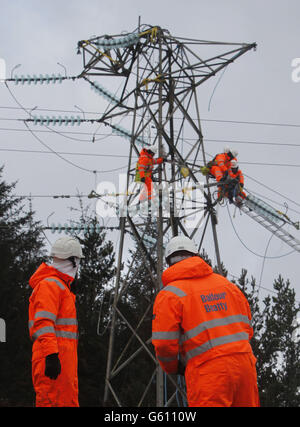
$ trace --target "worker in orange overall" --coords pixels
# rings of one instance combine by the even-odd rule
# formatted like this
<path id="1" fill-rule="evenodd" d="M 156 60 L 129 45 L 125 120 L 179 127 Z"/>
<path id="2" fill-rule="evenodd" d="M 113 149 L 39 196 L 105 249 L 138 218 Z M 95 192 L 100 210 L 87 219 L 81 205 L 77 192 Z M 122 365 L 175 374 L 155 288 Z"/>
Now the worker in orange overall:
<path id="1" fill-rule="evenodd" d="M 143 183 L 144 185 L 139 198 L 140 202 L 147 200 L 152 200 L 153 185 L 152 178 L 152 173 L 154 165 L 160 164 L 165 160 L 161 157 L 154 159 L 154 155 L 157 153 L 157 149 L 154 145 L 150 147 L 146 147 L 142 149 L 139 159 L 136 166 L 136 174 L 135 181 Z"/>
<path id="2" fill-rule="evenodd" d="M 231 161 L 236 160 L 236 155 L 237 157 L 238 153 L 236 150 L 231 150 L 230 148 L 226 147 L 223 153 L 220 153 L 216 155 L 212 161 L 210 161 L 208 165 L 210 174 L 214 176 L 217 182 L 219 182 L 227 177 L 228 171 L 230 169 L 231 165 Z"/>
<path id="3" fill-rule="evenodd" d="M 30 279 L 29 283 L 33 290 L 29 301 L 29 329 L 30 337 L 33 342 L 32 351 L 32 378 L 36 396 L 36 407 L 78 407 L 78 386 L 77 363 L 78 330 L 75 303 L 75 296 L 71 291 L 70 287 L 76 275 L 80 260 L 83 256 L 81 247 L 78 240 L 72 237 L 66 236 L 57 240 L 52 247 L 51 254 L 54 262 L 50 265 L 42 263 Z"/>
<path id="4" fill-rule="evenodd" d="M 169 266 L 162 274 L 163 287 L 156 297 L 153 310 L 152 339 L 158 361 L 165 372 L 169 374 L 180 374 L 185 376 L 188 404 L 192 407 L 259 407 L 256 367 L 256 361 L 250 343 L 253 333 L 250 308 L 247 300 L 238 287 L 219 274 L 214 273 L 211 267 L 200 257 L 193 241 L 184 236 L 178 236 L 171 239 L 166 248 L 166 260 Z"/>
<path id="5" fill-rule="evenodd" d="M 244 183 L 244 177 L 242 172 L 239 168 L 238 162 L 235 159 L 231 161 L 231 166 L 228 170 L 228 177 L 227 182 L 228 182 L 225 186 L 225 194 L 228 198 L 231 203 L 238 197 L 242 198 L 243 200 L 246 196 L 245 192 L 243 191 Z"/>

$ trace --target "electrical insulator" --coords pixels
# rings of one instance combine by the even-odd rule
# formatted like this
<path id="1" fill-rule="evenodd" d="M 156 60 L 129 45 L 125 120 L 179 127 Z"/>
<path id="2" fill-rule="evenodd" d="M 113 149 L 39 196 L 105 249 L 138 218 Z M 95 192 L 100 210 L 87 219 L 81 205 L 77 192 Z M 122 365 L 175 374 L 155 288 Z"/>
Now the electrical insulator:
<path id="1" fill-rule="evenodd" d="M 269 220 L 278 223 L 276 222 L 282 221 L 282 219 L 279 215 L 273 208 L 263 201 L 254 196 L 250 194 L 247 197 L 246 201 L 246 205 L 250 208 L 264 217 Z"/>
<path id="2" fill-rule="evenodd" d="M 77 232 L 79 232 L 83 231 L 85 234 L 89 232 L 92 233 L 96 232 L 100 233 L 102 228 L 99 223 L 95 226 L 94 224 L 76 225 L 66 223 L 63 225 L 60 223 L 54 224 L 56 223 L 52 223 L 50 227 L 52 233 L 58 232 L 59 234 L 63 231 L 67 233 L 74 234 Z"/>
<path id="3" fill-rule="evenodd" d="M 139 35 L 137 34 L 131 34 L 119 39 L 118 38 L 106 39 L 105 38 L 101 39 L 96 42 L 96 45 L 101 48 L 101 47 L 109 49 L 110 48 L 124 48 L 134 44 L 137 44 L 139 41 Z"/>
<path id="4" fill-rule="evenodd" d="M 143 239 L 145 242 L 146 243 L 147 243 L 154 246 L 156 244 L 157 240 L 158 239 L 153 238 L 153 237 L 148 235 L 144 235 L 143 238 Z"/>
<path id="5" fill-rule="evenodd" d="M 132 138 L 132 134 L 127 130 L 121 126 L 119 125 L 114 125 L 112 126 L 113 128 L 112 133 L 116 134 L 116 135 L 124 137 L 126 139 L 131 140 Z M 139 145 L 143 146 L 148 146 L 152 145 L 148 143 L 140 137 L 136 137 L 135 142 Z"/>
<path id="6" fill-rule="evenodd" d="M 91 83 L 91 89 L 93 90 L 102 96 L 107 100 L 116 104 L 117 104 L 121 101 L 117 97 L 105 88 L 100 84 L 96 82 L 92 82 L 94 83 Z"/>
<path id="7" fill-rule="evenodd" d="M 76 124 L 79 126 L 83 121 L 80 116 L 75 117 L 73 116 L 70 117 L 66 116 L 63 118 L 60 116 L 57 117 L 53 116 L 52 117 L 46 116 L 47 117 L 39 116 L 32 116 L 33 124 L 36 125 L 38 124 L 43 125 L 47 125 L 51 124 L 55 126 L 57 123 L 60 127 L 64 122 L 65 126 L 69 125 L 73 126 Z"/>
<path id="8" fill-rule="evenodd" d="M 15 75 L 13 80 L 14 80 L 17 86 L 20 82 L 23 86 L 25 82 L 26 83 L 30 85 L 32 83 L 36 84 L 38 83 L 43 84 L 45 81 L 48 85 L 51 81 L 54 85 L 57 82 L 61 84 L 63 80 L 67 78 L 68 77 L 64 77 L 59 74 L 58 75 L 52 74 L 50 77 L 48 74 L 44 75 L 40 74 L 39 77 L 35 75 L 31 76 L 32 75 L 27 75 L 26 77 L 23 75 L 19 76 Z"/>

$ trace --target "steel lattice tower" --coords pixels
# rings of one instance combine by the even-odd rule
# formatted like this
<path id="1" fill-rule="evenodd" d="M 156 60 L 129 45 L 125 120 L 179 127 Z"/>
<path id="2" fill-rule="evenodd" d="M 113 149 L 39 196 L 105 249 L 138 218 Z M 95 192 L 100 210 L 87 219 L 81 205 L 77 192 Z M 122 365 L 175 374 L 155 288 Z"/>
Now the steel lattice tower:
<path id="1" fill-rule="evenodd" d="M 158 166 L 155 178 L 155 204 L 150 215 L 142 215 L 140 211 L 136 211 L 136 191 L 129 192 L 122 201 L 120 211 L 120 238 L 107 363 L 104 405 L 111 401 L 120 406 L 129 406 L 119 398 L 120 389 L 114 389 L 114 378 L 142 353 L 147 355 L 153 367 L 153 372 L 137 405 L 142 407 L 144 399 L 155 381 L 156 387 L 156 405 L 160 407 L 171 404 L 172 396 L 169 402 L 164 401 L 164 380 L 162 371 L 156 361 L 151 342 L 151 329 L 147 340 L 139 336 L 138 329 L 152 309 L 153 299 L 137 324 L 133 326 L 122 312 L 120 302 L 128 287 L 128 280 L 122 278 L 125 236 L 133 236 L 138 246 L 138 255 L 153 287 L 153 296 L 161 289 L 161 276 L 164 266 L 163 247 L 172 236 L 183 234 L 194 239 L 201 246 L 210 221 L 218 268 L 221 273 L 221 261 L 219 252 L 213 200 L 209 178 L 203 183 L 203 176 L 198 172 L 199 166 L 206 163 L 197 92 L 200 86 L 245 53 L 254 48 L 256 44 L 214 42 L 174 37 L 166 30 L 159 27 L 140 25 L 133 33 L 109 36 L 105 35 L 78 42 L 78 48 L 83 54 L 83 70 L 80 76 L 89 82 L 93 88 L 109 100 L 109 106 L 98 121 L 111 127 L 121 138 L 129 139 L 128 155 L 127 188 L 133 183 L 136 163 L 133 156 L 138 156 L 142 146 L 157 144 L 160 157 L 165 151 L 168 161 Z M 118 350 L 115 340 L 116 326 L 119 319 L 129 328 L 139 347 L 128 356 L 128 346 Z M 169 377 L 173 386 L 183 397 L 184 393 L 174 377 Z M 155 231 L 155 239 L 147 234 L 150 225 Z M 112 93 L 119 87 L 118 96 Z"/>

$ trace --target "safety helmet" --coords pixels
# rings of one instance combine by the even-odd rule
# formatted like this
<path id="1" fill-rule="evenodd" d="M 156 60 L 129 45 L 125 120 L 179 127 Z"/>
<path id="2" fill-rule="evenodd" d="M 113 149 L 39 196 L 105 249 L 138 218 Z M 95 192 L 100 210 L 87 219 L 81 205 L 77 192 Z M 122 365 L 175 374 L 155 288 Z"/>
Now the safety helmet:
<path id="1" fill-rule="evenodd" d="M 81 246 L 79 242 L 76 238 L 68 236 L 64 236 L 55 241 L 51 249 L 50 256 L 52 257 L 56 257 L 62 259 L 67 259 L 73 256 L 79 258 L 83 258 L 83 255 Z"/>
<path id="2" fill-rule="evenodd" d="M 198 254 L 198 251 L 196 246 L 192 240 L 185 236 L 176 236 L 171 239 L 168 243 L 165 250 L 165 257 L 166 259 L 170 256 L 176 252 L 181 251 L 187 251 L 192 253 L 193 254 Z"/>
<path id="3" fill-rule="evenodd" d="M 231 163 L 231 168 L 234 169 L 238 169 L 239 167 L 238 162 L 236 160 L 232 160 Z"/>
<path id="4" fill-rule="evenodd" d="M 233 150 L 229 147 L 225 147 L 224 150 L 225 153 L 229 153 L 230 152 L 234 158 L 235 157 L 238 155 L 238 151 L 237 150 Z"/>
<path id="5" fill-rule="evenodd" d="M 157 152 L 157 146 L 155 145 L 151 145 L 153 146 L 147 146 L 146 148 L 147 150 L 152 152 L 154 156 Z"/>

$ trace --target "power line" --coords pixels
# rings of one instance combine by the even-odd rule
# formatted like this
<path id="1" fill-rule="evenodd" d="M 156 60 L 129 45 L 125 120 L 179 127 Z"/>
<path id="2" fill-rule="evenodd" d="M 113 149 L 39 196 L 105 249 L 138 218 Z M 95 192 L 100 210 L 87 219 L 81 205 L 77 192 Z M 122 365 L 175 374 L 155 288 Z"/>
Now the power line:
<path id="1" fill-rule="evenodd" d="M 265 184 L 262 183 L 254 178 L 253 178 L 248 175 L 244 173 L 244 176 L 264 187 L 285 199 L 291 202 L 300 207 L 300 204 L 289 198 L 285 196 L 278 192 L 279 191 L 274 190 Z M 209 153 L 205 152 L 206 155 L 212 158 L 213 156 Z"/>
<path id="2" fill-rule="evenodd" d="M 72 155 L 85 156 L 100 157 L 121 158 L 128 158 L 128 156 L 124 155 L 109 154 L 89 153 L 66 152 L 65 152 L 56 152 L 57 154 L 64 155 Z M 9 148 L 0 148 L 0 151 L 7 152 L 15 152 L 26 153 L 45 154 L 56 154 L 51 151 L 33 150 L 17 149 Z M 122 168 L 128 166 L 126 165 L 127 166 L 122 166 Z M 135 158 L 138 159 L 138 157 Z"/>
<path id="3" fill-rule="evenodd" d="M 67 159 L 63 157 L 42 141 L 28 126 L 26 121 L 23 122 L 32 135 L 44 146 L 54 154 L 55 154 L 60 158 L 66 162 L 79 169 L 89 172 L 97 173 L 97 172 L 101 173 L 101 171 L 92 170 L 84 168 L 79 165 L 77 165 Z M 256 125 L 260 124 L 267 125 L 290 126 L 296 127 L 300 127 L 300 125 L 284 124 L 280 123 L 274 124 L 275 123 L 259 122 L 246 122 L 226 120 L 208 119 L 202 119 L 205 121 L 214 121 L 232 123 L 254 124 Z M 253 178 L 250 177 L 245 174 L 248 177 L 273 192 L 285 198 L 300 207 L 300 204 L 290 199 L 285 197 L 278 192 L 263 184 Z M 4 82 L 10 94 L 15 101 L 23 111 L 30 115 L 28 111 L 24 108 L 16 98 L 8 86 L 6 82 Z M 272 164 L 272 166 L 278 166 L 278 164 Z M 116 169 L 117 170 L 120 168 Z"/>
<path id="4" fill-rule="evenodd" d="M 255 141 L 244 140 L 222 139 L 216 139 L 204 138 L 206 142 L 210 142 L 226 144 L 261 145 L 284 147 L 300 147 L 300 144 L 292 143 L 279 143 L 275 142 Z M 57 133 L 63 135 L 68 134 L 81 135 L 94 136 L 95 132 L 80 132 L 66 131 L 58 132 L 53 129 L 48 130 L 35 130 L 35 132 L 53 133 Z M 1 131 L 17 131 L 24 132 L 29 131 L 25 129 L 11 128 L 0 128 Z M 25 119 L 0 118 L 0 120 L 5 121 L 13 121 L 24 122 Z M 99 135 L 106 137 L 111 136 L 116 136 L 111 133 L 110 134 L 106 133 L 96 133 Z M 97 122 L 96 118 L 91 120 L 82 120 L 82 122 L 91 123 Z M 187 141 L 197 141 L 197 138 L 191 138 L 185 137 L 184 140 Z"/>
<path id="5" fill-rule="evenodd" d="M 259 126 L 257 125 L 266 126 L 291 127 L 300 128 L 300 124 L 290 123 L 267 122 L 253 121 L 230 120 L 228 119 L 211 119 L 201 118 L 201 121 L 206 122 L 226 123 L 235 124 L 241 124 L 252 125 Z M 78 113 L 78 110 L 51 109 L 45 108 L 36 108 L 36 111 L 42 111 L 68 113 Z M 23 109 L 20 107 L 0 106 L 0 109 L 9 109 L 16 110 Z M 102 114 L 101 112 L 89 111 L 83 111 L 84 114 Z M 31 110 L 31 108 L 23 107 L 27 110 Z M 174 120 L 179 119 L 174 115 Z M 195 120 L 197 119 L 192 119 Z"/>
<path id="6" fill-rule="evenodd" d="M 246 177 L 264 187 L 278 195 L 291 202 L 300 207 L 300 204 L 291 199 L 290 199 L 287 197 L 278 192 L 279 191 L 274 190 L 266 185 L 257 180 L 253 178 L 248 175 L 244 174 Z"/>
<path id="7" fill-rule="evenodd" d="M 268 200 L 270 202 L 285 208 L 289 211 L 291 211 L 300 215 L 300 212 L 295 210 L 295 209 L 290 208 L 287 204 L 283 204 L 279 202 L 273 200 L 267 197 L 266 196 L 256 192 L 257 191 L 250 190 L 248 187 L 247 189 L 251 194 L 255 194 L 260 197 L 261 197 L 265 200 Z"/>
<path id="8" fill-rule="evenodd" d="M 211 119 L 201 119 L 202 121 L 213 122 L 223 123 L 242 124 L 253 125 L 272 126 L 287 127 L 291 127 L 300 128 L 300 124 L 295 124 L 268 122 L 248 121 L 229 120 Z"/>
<path id="9" fill-rule="evenodd" d="M 107 154 L 85 153 L 63 152 L 55 152 L 62 155 L 71 155 L 88 156 L 92 156 L 118 158 L 127 158 L 129 157 L 125 155 Z M 0 151 L 9 152 L 31 153 L 42 154 L 56 154 L 51 151 L 31 150 L 18 149 L 6 148 L 0 148 Z M 266 166 L 287 167 L 300 167 L 300 163 L 299 165 L 288 164 L 270 163 L 247 162 L 239 162 L 240 164 L 244 164 L 260 166 Z M 136 155 L 136 159 L 138 158 Z"/>
<path id="10" fill-rule="evenodd" d="M 260 258 L 267 259 L 277 259 L 282 258 L 291 254 L 294 252 L 296 251 L 294 250 L 293 250 L 285 254 L 277 256 L 268 256 L 259 254 L 249 248 L 242 240 L 237 232 L 237 231 L 233 223 L 231 215 L 227 204 L 227 209 L 231 224 L 234 231 L 238 239 L 243 246 L 251 253 L 256 256 Z"/>
<path id="11" fill-rule="evenodd" d="M 277 292 L 271 289 L 261 286 L 260 285 L 260 289 L 262 289 L 266 291 L 274 294 L 277 295 Z M 233 278 L 238 281 L 241 278 L 229 272 L 227 273 Z M 295 299 L 295 301 L 299 303 L 300 301 Z M 255 284 L 256 287 L 259 285 Z"/>
<path id="12" fill-rule="evenodd" d="M 26 127 L 30 132 L 35 139 L 41 144 L 62 160 L 69 164 L 70 165 L 86 172 L 94 173 L 102 173 L 100 172 L 102 171 L 88 169 L 76 164 L 60 155 L 39 138 L 29 127 L 27 123 L 24 120 L 24 124 Z M 23 109 L 26 113 L 30 115 L 29 113 L 16 98 L 8 86 L 6 82 L 5 81 L 5 85 L 8 91 L 12 97 L 19 107 Z M 106 171 L 101 172 L 103 173 Z"/>

